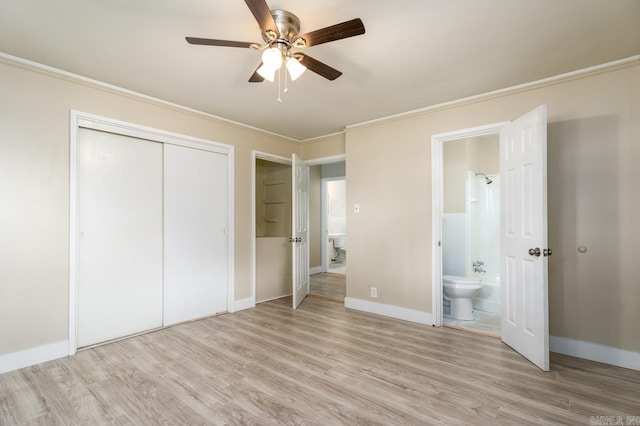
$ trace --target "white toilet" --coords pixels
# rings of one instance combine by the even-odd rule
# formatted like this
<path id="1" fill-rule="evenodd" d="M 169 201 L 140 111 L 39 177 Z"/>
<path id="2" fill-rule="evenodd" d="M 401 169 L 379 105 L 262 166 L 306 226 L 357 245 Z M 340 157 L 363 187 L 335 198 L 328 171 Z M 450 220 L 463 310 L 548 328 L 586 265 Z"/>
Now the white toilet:
<path id="1" fill-rule="evenodd" d="M 472 300 L 473 296 L 479 292 L 482 287 L 481 281 L 477 278 L 473 278 L 450 275 L 443 275 L 443 281 L 444 299 L 450 301 L 450 317 L 461 320 L 474 320 L 475 316 L 473 312 Z"/>

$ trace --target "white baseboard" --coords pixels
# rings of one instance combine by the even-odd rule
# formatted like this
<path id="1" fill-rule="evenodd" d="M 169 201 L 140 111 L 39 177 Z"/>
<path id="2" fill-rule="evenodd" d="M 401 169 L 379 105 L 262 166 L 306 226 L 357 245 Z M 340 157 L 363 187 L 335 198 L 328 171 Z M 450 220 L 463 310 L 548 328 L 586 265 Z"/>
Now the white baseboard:
<path id="1" fill-rule="evenodd" d="M 267 302 L 280 299 L 285 297 L 289 297 L 292 296 L 292 293 L 287 293 L 289 294 L 285 294 L 278 296 L 274 297 L 258 301 L 256 301 L 256 305 L 258 304 Z"/>
<path id="2" fill-rule="evenodd" d="M 16 370 L 37 364 L 68 356 L 69 352 L 69 342 L 67 340 L 57 342 L 36 347 L 2 355 L 0 355 L 0 374 L 11 371 Z"/>
<path id="3" fill-rule="evenodd" d="M 430 313 L 381 303 L 347 297 L 345 299 L 345 307 L 351 309 L 367 312 L 412 322 L 427 325 L 434 325 L 432 313 Z"/>
<path id="4" fill-rule="evenodd" d="M 550 351 L 585 359 L 604 363 L 621 367 L 640 371 L 640 353 L 625 350 L 588 342 L 570 339 L 562 337 L 550 336 L 549 341 Z"/>
<path id="5" fill-rule="evenodd" d="M 231 313 L 236 312 L 247 309 L 253 308 L 255 307 L 255 303 L 253 297 L 249 297 L 247 298 L 246 298 L 234 301 L 232 306 Z"/>
<path id="6" fill-rule="evenodd" d="M 309 270 L 309 274 L 312 275 L 326 272 L 322 266 L 318 266 L 316 267 L 311 267 Z"/>

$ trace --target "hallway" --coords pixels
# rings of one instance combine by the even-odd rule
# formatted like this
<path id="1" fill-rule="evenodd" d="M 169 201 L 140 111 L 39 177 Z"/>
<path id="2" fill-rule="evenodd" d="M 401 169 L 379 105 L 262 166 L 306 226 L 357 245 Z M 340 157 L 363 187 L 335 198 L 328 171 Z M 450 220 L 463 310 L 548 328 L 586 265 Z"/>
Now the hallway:
<path id="1" fill-rule="evenodd" d="M 316 296 L 328 300 L 344 303 L 344 299 L 346 295 L 346 275 L 342 274 L 326 273 L 322 273 L 318 274 L 310 275 L 310 296 Z"/>

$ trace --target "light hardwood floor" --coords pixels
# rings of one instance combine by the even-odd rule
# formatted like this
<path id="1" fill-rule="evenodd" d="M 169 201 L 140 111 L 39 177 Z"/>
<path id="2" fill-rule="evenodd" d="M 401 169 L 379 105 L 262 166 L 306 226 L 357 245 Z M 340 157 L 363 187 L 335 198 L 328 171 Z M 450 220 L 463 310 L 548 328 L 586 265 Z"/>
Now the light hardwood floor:
<path id="1" fill-rule="evenodd" d="M 589 416 L 610 415 L 640 415 L 640 373 L 552 353 L 551 373 L 543 373 L 498 340 L 446 328 L 434 328 L 348 310 L 338 304 L 308 297 L 297 311 L 290 308 L 290 298 L 264 303 L 253 309 L 193 322 L 86 350 L 71 357 L 0 375 L 0 424 L 315 424 L 319 425 L 342 424 L 589 424 Z"/>
<path id="2" fill-rule="evenodd" d="M 344 274 L 326 273 L 318 273 L 310 276 L 310 293 L 313 295 L 317 295 L 335 301 L 343 302 L 346 295 L 346 277 Z"/>

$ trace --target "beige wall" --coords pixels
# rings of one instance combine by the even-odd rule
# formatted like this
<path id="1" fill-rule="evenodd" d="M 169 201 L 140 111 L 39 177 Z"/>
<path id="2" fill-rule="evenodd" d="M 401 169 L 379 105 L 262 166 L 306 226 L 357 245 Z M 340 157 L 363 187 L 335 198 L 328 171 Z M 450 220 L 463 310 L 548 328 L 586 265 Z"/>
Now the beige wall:
<path id="1" fill-rule="evenodd" d="M 300 149 L 300 155 L 303 160 L 308 160 L 334 156 L 344 154 L 345 152 L 345 133 L 341 133 L 316 139 L 312 141 L 302 143 Z"/>
<path id="2" fill-rule="evenodd" d="M 233 145 L 235 150 L 235 300 L 251 297 L 251 149 L 288 157 L 299 150 L 299 144 L 281 138 L 189 112 L 50 75 L 0 61 L 0 200 L 0 348 L 0 355 L 68 339 L 69 191 L 69 116 L 72 109 L 178 133 Z"/>
<path id="3" fill-rule="evenodd" d="M 499 173 L 499 134 L 445 141 L 443 147 L 443 195 L 444 213 L 464 213 L 466 209 L 466 183 L 469 171 L 487 174 Z"/>
<path id="4" fill-rule="evenodd" d="M 347 296 L 431 313 L 431 173 L 430 140 L 432 135 L 513 119 L 544 103 L 548 104 L 548 177 L 549 243 L 555 253 L 549 260 L 550 331 L 552 335 L 591 342 L 638 352 L 640 347 L 637 328 L 640 323 L 640 288 L 636 266 L 640 245 L 640 199 L 637 187 L 640 175 L 640 64 L 494 97 L 347 130 L 346 153 L 348 165 L 347 196 L 349 205 L 360 203 L 360 215 L 348 208 L 349 240 L 349 273 L 347 277 Z M 378 299 L 372 299 L 369 295 L 370 286 L 378 287 Z M 585 255 L 577 252 L 579 244 L 589 248 Z"/>

